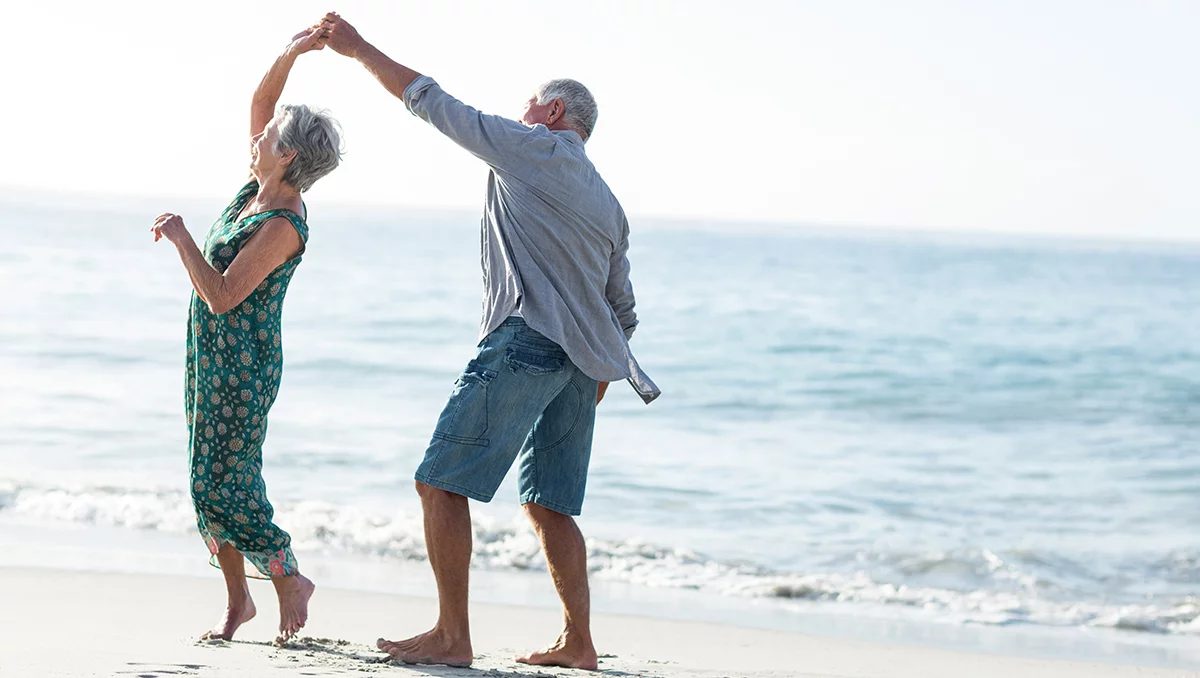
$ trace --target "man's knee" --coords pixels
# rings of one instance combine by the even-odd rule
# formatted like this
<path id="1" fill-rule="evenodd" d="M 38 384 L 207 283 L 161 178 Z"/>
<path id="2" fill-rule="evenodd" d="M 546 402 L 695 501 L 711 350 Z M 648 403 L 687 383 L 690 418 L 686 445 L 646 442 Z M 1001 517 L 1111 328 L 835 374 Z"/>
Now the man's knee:
<path id="1" fill-rule="evenodd" d="M 528 502 L 523 505 L 524 510 L 531 521 L 538 525 L 545 525 L 557 523 L 566 520 L 570 520 L 570 516 L 553 510 L 532 502 Z"/>
<path id="2" fill-rule="evenodd" d="M 415 480 L 416 491 L 423 502 L 440 502 L 460 500 L 465 502 L 466 498 L 460 495 L 430 485 L 419 480 Z"/>
<path id="3" fill-rule="evenodd" d="M 420 498 L 424 500 L 431 499 L 439 490 L 417 479 L 415 483 L 416 490 Z"/>

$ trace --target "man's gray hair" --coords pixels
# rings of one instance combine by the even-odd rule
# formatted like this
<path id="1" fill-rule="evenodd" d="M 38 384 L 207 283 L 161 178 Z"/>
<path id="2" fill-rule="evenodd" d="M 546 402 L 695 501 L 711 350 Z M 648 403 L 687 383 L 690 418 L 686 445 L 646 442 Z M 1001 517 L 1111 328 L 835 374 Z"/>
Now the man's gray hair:
<path id="1" fill-rule="evenodd" d="M 338 123 L 324 110 L 318 110 L 306 105 L 291 105 L 285 104 L 278 107 L 276 115 L 278 120 L 278 138 L 275 145 L 275 151 L 292 150 L 297 154 L 285 171 L 283 181 L 304 193 L 319 179 L 333 171 L 338 165 L 342 156 L 341 136 Z"/>
<path id="2" fill-rule="evenodd" d="M 555 99 L 562 99 L 565 105 L 564 118 L 569 126 L 579 132 L 585 141 L 592 135 L 598 116 L 598 107 L 592 94 L 584 85 L 574 79 L 555 79 L 542 84 L 538 89 L 536 95 L 538 105 L 544 105 Z"/>

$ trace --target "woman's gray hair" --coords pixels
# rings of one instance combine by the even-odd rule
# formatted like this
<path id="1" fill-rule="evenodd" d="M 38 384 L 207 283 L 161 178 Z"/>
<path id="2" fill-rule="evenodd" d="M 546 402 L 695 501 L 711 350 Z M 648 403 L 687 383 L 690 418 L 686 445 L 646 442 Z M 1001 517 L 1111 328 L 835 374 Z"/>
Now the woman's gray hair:
<path id="1" fill-rule="evenodd" d="M 580 133 L 585 141 L 592 135 L 598 116 L 598 108 L 592 93 L 580 82 L 570 79 L 554 79 L 543 84 L 537 89 L 536 97 L 538 105 L 544 105 L 556 99 L 562 99 L 565 105 L 564 117 L 568 125 Z"/>
<path id="2" fill-rule="evenodd" d="M 342 153 L 341 136 L 339 124 L 324 110 L 318 110 L 306 105 L 294 105 L 284 104 L 277 108 L 278 139 L 275 144 L 275 152 L 286 150 L 295 151 L 296 155 L 285 171 L 283 181 L 304 193 L 319 179 L 333 171 L 338 166 Z"/>

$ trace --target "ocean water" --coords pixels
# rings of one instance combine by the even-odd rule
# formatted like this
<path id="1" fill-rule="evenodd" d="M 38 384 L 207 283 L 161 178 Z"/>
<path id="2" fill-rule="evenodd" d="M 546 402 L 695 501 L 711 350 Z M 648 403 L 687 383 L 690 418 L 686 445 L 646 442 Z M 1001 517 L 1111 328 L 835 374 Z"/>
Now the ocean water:
<path id="1" fill-rule="evenodd" d="M 638 590 L 683 589 L 755 602 L 783 615 L 829 606 L 865 617 L 900 614 L 934 623 L 1121 629 L 1124 634 L 1200 635 L 1200 254 L 1200 246 L 1109 243 L 703 225 L 635 222 L 630 255 L 641 323 L 632 345 L 665 395 L 646 407 L 626 384 L 614 385 L 601 406 L 584 518 L 594 578 Z M 148 236 L 154 209 L 65 207 L 10 200 L 0 212 L 0 522 L 128 531 L 177 541 L 195 532 L 187 495 L 186 432 L 182 410 L 184 340 L 189 284 L 173 248 Z M 448 391 L 476 345 L 480 290 L 476 215 L 313 206 L 310 245 L 285 303 L 285 375 L 266 444 L 266 476 L 280 525 L 291 531 L 300 552 L 382 563 L 421 563 L 425 548 L 411 478 Z M 479 572 L 543 569 L 535 538 L 520 519 L 512 476 L 491 505 L 474 504 Z M 184 215 L 198 238 L 221 205 L 203 203 Z M 208 555 L 196 537 L 196 561 Z"/>

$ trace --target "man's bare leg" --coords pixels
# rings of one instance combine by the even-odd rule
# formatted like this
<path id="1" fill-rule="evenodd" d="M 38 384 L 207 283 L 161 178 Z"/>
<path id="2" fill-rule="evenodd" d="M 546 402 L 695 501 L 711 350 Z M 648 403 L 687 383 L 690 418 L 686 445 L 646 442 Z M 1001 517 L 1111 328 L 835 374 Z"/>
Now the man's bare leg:
<path id="1" fill-rule="evenodd" d="M 540 539 L 550 573 L 564 608 L 564 630 L 556 642 L 548 648 L 519 657 L 517 661 L 522 663 L 594 670 L 598 669 L 598 659 L 590 631 L 590 594 L 587 576 L 586 547 L 582 534 L 572 517 L 528 502 L 524 508 Z"/>
<path id="2" fill-rule="evenodd" d="M 306 623 L 308 615 L 308 603 L 315 590 L 315 585 L 305 576 L 297 572 L 293 575 L 281 577 L 277 576 L 271 578 L 279 600 L 280 614 L 279 635 L 274 642 L 281 645 L 291 639 Z"/>
<path id="3" fill-rule="evenodd" d="M 227 609 L 221 621 L 209 631 L 200 636 L 202 640 L 231 640 L 239 627 L 254 617 L 257 613 L 246 582 L 243 554 L 227 542 L 221 546 L 217 554 L 217 559 L 224 577 L 227 591 Z"/>
<path id="4" fill-rule="evenodd" d="M 416 664 L 444 664 L 454 666 L 468 666 L 474 661 L 470 637 L 468 603 L 469 569 L 472 550 L 472 530 L 468 501 L 466 497 L 439 489 L 418 481 L 416 485 L 422 502 L 428 556 L 435 575 L 439 599 L 439 618 L 431 631 L 403 641 L 395 642 L 379 638 L 377 646 L 399 661 Z"/>

